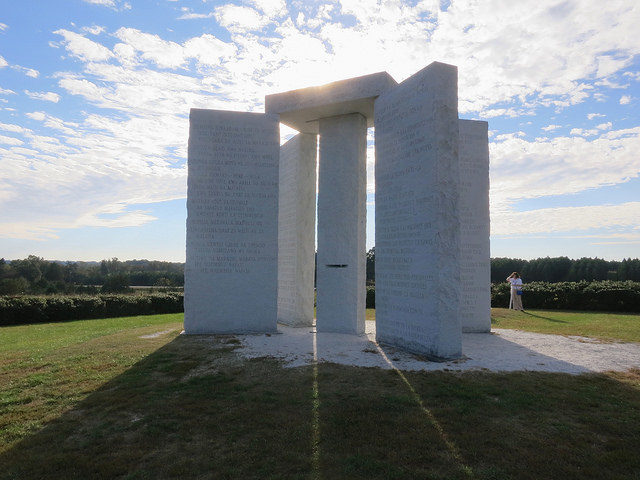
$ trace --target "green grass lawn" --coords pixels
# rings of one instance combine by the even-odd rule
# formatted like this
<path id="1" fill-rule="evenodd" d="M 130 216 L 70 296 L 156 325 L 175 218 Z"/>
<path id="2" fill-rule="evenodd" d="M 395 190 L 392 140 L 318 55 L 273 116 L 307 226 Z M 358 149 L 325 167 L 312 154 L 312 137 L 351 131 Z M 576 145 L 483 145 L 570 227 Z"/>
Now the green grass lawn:
<path id="1" fill-rule="evenodd" d="M 604 340 L 614 340 L 640 343 L 640 315 L 627 313 L 579 312 L 573 312 L 553 310 L 532 310 L 524 312 L 519 312 L 503 308 L 491 308 L 491 319 L 492 327 L 501 328 L 517 329 L 541 333 L 585 336 L 597 338 Z M 375 309 L 366 309 L 366 320 L 375 320 Z"/>
<path id="2" fill-rule="evenodd" d="M 160 315 L 0 328 L 0 479 L 151 479 L 164 478 L 321 479 L 538 479 L 543 478 L 640 479 L 640 372 L 575 376 L 527 372 L 505 374 L 436 372 L 402 372 L 324 364 L 287 369 L 274 359 L 243 360 L 235 351 L 239 342 L 234 336 L 180 336 L 182 315 Z M 508 313 L 500 318 L 511 321 Z"/>
<path id="3" fill-rule="evenodd" d="M 618 340 L 632 342 L 640 342 L 640 315 L 625 313 L 574 312 L 551 310 L 534 310 L 522 312 L 501 308 L 492 308 L 492 327 L 526 330 L 534 332 L 565 335 L 575 335 L 592 337 L 607 340 Z"/>

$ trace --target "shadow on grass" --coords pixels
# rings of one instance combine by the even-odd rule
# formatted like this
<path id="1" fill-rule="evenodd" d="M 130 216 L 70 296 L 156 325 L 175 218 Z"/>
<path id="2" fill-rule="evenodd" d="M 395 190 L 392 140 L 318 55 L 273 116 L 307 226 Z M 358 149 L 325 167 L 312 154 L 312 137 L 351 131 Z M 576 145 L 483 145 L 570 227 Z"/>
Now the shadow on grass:
<path id="1" fill-rule="evenodd" d="M 555 323 L 559 323 L 566 324 L 571 323 L 563 320 L 557 319 L 556 319 L 540 315 L 537 315 L 532 313 L 528 311 L 525 311 L 524 314 L 533 317 L 538 318 L 549 321 Z"/>
<path id="2" fill-rule="evenodd" d="M 311 371 L 307 369 L 290 370 L 280 375 L 272 375 L 280 369 L 275 361 L 261 360 L 245 362 L 232 353 L 237 341 L 233 338 L 191 337 L 179 336 L 91 394 L 77 406 L 0 456 L 0 478 L 22 479 L 205 478 L 268 478 L 272 477 L 303 478 L 310 469 L 310 451 Z"/>
<path id="3" fill-rule="evenodd" d="M 239 342 L 233 337 L 179 337 L 98 389 L 77 406 L 0 456 L 0 479 L 77 479 L 238 478 L 246 479 L 291 478 L 353 479 L 474 478 L 636 478 L 640 469 L 636 442 L 640 435 L 639 374 L 635 385 L 602 375 L 450 373 L 402 372 L 322 363 L 300 368 L 284 368 L 274 359 L 243 360 L 233 352 Z"/>

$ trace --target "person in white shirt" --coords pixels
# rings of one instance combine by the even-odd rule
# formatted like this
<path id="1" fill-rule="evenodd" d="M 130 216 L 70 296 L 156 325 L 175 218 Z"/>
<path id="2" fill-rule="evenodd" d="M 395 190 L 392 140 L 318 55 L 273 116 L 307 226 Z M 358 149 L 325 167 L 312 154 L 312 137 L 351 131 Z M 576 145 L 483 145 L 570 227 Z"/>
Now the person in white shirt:
<path id="1" fill-rule="evenodd" d="M 511 309 L 523 311 L 522 298 L 522 285 L 523 283 L 518 272 L 514 272 L 505 280 L 511 284 L 510 292 L 511 290 L 509 308 Z"/>

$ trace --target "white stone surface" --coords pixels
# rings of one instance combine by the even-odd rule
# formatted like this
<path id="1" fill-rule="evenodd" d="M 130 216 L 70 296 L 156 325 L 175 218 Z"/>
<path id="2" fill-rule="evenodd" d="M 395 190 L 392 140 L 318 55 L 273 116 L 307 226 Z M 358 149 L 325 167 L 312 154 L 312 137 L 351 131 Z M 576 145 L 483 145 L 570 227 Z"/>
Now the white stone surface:
<path id="1" fill-rule="evenodd" d="M 359 334 L 364 333 L 366 261 L 365 257 L 366 239 L 366 119 L 357 113 L 348 115 L 320 119 L 318 210 L 317 320 L 318 331 Z"/>
<path id="2" fill-rule="evenodd" d="M 487 332 L 491 331 L 490 306 L 490 226 L 489 203 L 489 169 L 488 124 L 483 121 L 459 120 L 460 205 L 461 235 L 460 239 L 461 251 L 461 318 L 463 332 Z"/>
<path id="3" fill-rule="evenodd" d="M 278 323 L 294 326 L 312 326 L 314 317 L 314 274 L 315 250 L 316 177 L 317 135 L 299 134 L 280 147 L 278 235 Z"/>
<path id="4" fill-rule="evenodd" d="M 280 121 L 285 124 L 301 132 L 317 134 L 319 132 L 318 119 L 323 118 L 354 113 L 359 113 L 369 120 L 368 126 L 373 126 L 373 117 L 374 99 L 397 84 L 393 78 L 386 71 L 343 80 L 324 85 L 295 90 L 266 96 L 265 101 L 265 112 L 280 114 Z"/>
<path id="5" fill-rule="evenodd" d="M 433 63 L 376 99 L 375 107 L 376 167 L 376 296 L 377 340 L 421 354 L 441 358 L 455 358 L 461 355 L 460 286 L 460 235 L 458 147 L 459 139 L 457 105 L 457 67 L 439 63 Z"/>
<path id="6" fill-rule="evenodd" d="M 269 336 L 261 335 L 248 335 L 239 337 L 243 347 L 235 351 L 246 358 L 276 357 L 283 360 L 288 367 L 306 366 L 318 362 L 328 362 L 361 367 L 376 367 L 386 369 L 437 371 L 493 371 L 497 372 L 526 371 L 557 372 L 576 374 L 593 372 L 622 371 L 640 367 L 640 343 L 628 343 L 601 342 L 588 338 L 541 334 L 516 330 L 496 329 L 490 334 L 466 333 L 462 335 L 463 357 L 454 361 L 434 362 L 387 345 L 377 345 L 376 340 L 376 322 L 366 321 L 366 335 L 358 336 L 333 333 L 318 333 L 312 328 L 292 328 L 284 326 L 279 326 L 279 334 Z"/>
<path id="7" fill-rule="evenodd" d="M 185 330 L 186 334 L 211 333 L 268 332 L 277 329 L 277 215 L 278 195 L 279 123 L 277 115 L 209 110 L 191 109 L 188 164 L 187 234 L 185 276 Z"/>

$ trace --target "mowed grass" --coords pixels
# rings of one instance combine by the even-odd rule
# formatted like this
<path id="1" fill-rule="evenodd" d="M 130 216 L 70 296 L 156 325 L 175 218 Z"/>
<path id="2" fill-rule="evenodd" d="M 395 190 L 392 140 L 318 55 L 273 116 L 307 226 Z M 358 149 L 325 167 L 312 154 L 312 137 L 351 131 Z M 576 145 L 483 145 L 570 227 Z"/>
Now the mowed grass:
<path id="1" fill-rule="evenodd" d="M 532 310 L 520 312 L 503 308 L 492 308 L 491 318 L 493 327 L 525 330 L 540 333 L 586 336 L 606 340 L 633 342 L 640 342 L 640 315 L 627 313 L 575 312 L 551 310 Z"/>
<path id="2" fill-rule="evenodd" d="M 491 308 L 491 327 L 522 330 L 541 333 L 565 335 L 585 336 L 605 340 L 631 342 L 640 342 L 640 314 L 577 311 L 539 310 L 529 310 L 521 312 L 504 308 Z M 375 309 L 366 309 L 366 320 L 375 321 Z"/>
<path id="3" fill-rule="evenodd" d="M 246 360 L 237 354 L 239 340 L 232 336 L 180 336 L 182 315 L 162 315 L 0 328 L 0 479 L 160 479 L 240 478 L 245 479 L 525 479 L 554 478 L 609 479 L 640 479 L 640 371 L 603 375 L 457 373 L 402 372 L 324 364 L 288 369 L 273 358 Z"/>

